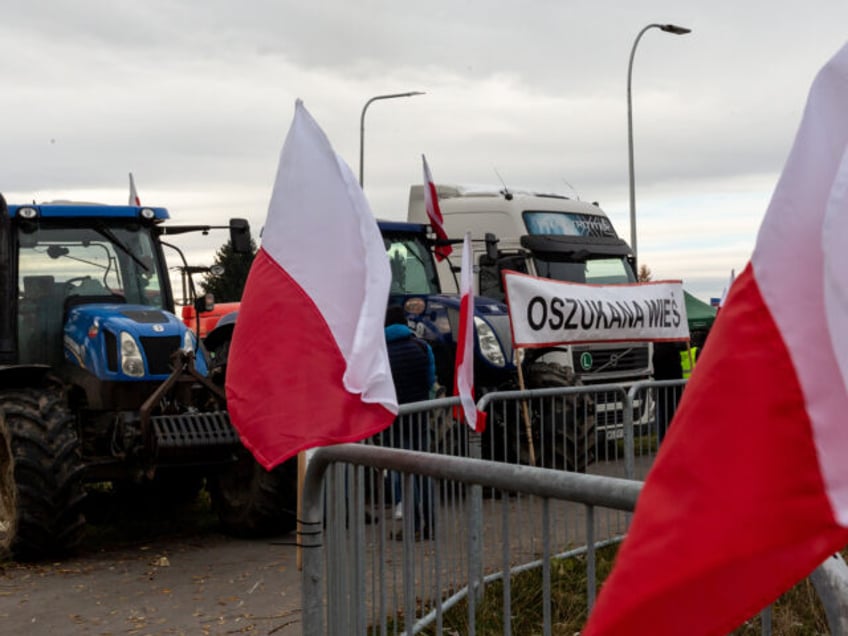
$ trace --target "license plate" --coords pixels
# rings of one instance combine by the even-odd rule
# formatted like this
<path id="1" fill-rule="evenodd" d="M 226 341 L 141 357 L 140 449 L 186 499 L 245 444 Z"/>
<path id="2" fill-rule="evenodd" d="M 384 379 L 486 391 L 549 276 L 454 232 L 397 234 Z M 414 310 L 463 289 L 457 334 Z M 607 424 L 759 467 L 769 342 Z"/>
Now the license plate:
<path id="1" fill-rule="evenodd" d="M 618 428 L 616 429 L 606 431 L 606 437 L 607 441 L 612 441 L 624 438 L 624 428 Z"/>

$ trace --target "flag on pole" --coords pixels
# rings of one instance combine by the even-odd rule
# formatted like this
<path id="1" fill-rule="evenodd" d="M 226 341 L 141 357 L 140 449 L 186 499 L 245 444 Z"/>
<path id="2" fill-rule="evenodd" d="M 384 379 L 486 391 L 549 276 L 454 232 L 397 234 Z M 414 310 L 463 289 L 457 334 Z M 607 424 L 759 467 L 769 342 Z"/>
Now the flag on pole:
<path id="1" fill-rule="evenodd" d="M 436 235 L 437 239 L 447 240 L 447 235 L 445 231 L 443 217 L 440 209 L 437 190 L 434 182 L 425 156 L 422 154 L 424 181 L 424 194 L 426 211 L 432 227 Z M 441 261 L 452 253 L 452 246 L 447 245 L 437 245 L 434 250 L 437 261 Z"/>
<path id="2" fill-rule="evenodd" d="M 141 205 L 139 196 L 138 195 L 135 184 L 133 175 L 130 171 L 129 176 L 129 199 L 128 204 L 132 206 L 139 206 Z"/>
<path id="3" fill-rule="evenodd" d="M 454 384 L 454 394 L 460 397 L 462 411 L 468 425 L 479 434 L 485 430 L 486 414 L 477 410 L 474 397 L 474 347 L 475 331 L 474 322 L 473 259 L 470 234 L 468 231 L 464 237 L 460 276 L 461 290 L 459 325 L 455 363 Z"/>
<path id="4" fill-rule="evenodd" d="M 715 323 L 637 503 L 632 525 L 586 626 L 584 636 L 642 634 L 726 634 L 767 606 L 848 542 L 848 355 L 848 196 L 848 49 L 846 45 L 818 74 L 812 86 L 801 126 L 762 224 L 751 262 L 735 281 Z"/>
<path id="5" fill-rule="evenodd" d="M 267 470 L 308 448 L 365 439 L 390 425 L 398 409 L 383 329 L 391 278 L 390 268 L 379 229 L 362 191 L 348 166 L 336 155 L 323 131 L 298 99 L 291 127 L 284 143 L 259 250 L 249 272 L 230 349 L 226 385 L 228 408 L 241 439 Z"/>
<path id="6" fill-rule="evenodd" d="M 723 289 L 723 291 L 719 303 L 719 309 L 723 306 L 726 299 L 728 293 L 735 279 L 735 269 L 731 269 L 729 281 L 727 287 Z"/>

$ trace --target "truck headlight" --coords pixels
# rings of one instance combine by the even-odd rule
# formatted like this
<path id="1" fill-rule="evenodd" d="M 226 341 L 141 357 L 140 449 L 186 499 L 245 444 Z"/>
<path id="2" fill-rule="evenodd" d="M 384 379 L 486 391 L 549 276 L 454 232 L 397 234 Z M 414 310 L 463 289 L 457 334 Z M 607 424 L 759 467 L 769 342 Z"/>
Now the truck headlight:
<path id="1" fill-rule="evenodd" d="M 121 365 L 122 372 L 127 376 L 136 377 L 143 377 L 145 373 L 143 360 L 137 343 L 133 336 L 126 332 L 121 332 L 120 337 Z"/>
<path id="2" fill-rule="evenodd" d="M 505 366 L 505 357 L 502 349 L 493 329 L 481 318 L 474 316 L 474 322 L 480 348 L 482 354 L 487 361 L 496 366 L 501 367 Z"/>

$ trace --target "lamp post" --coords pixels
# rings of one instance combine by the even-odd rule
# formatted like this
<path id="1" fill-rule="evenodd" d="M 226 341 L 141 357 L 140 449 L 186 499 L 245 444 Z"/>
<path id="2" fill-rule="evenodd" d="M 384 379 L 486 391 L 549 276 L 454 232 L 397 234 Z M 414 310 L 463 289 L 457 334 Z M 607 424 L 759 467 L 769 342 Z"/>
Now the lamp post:
<path id="1" fill-rule="evenodd" d="M 426 94 L 423 92 L 415 91 L 401 93 L 378 95 L 367 100 L 362 109 L 360 120 L 360 145 L 359 168 L 359 183 L 362 188 L 364 185 L 364 124 L 366 111 L 371 103 L 378 100 L 398 98 L 416 96 Z"/>
<path id="2" fill-rule="evenodd" d="M 631 247 L 634 259 L 638 259 L 637 248 L 635 195 L 634 161 L 633 126 L 631 88 L 633 63 L 637 46 L 644 33 L 650 29 L 655 28 L 665 32 L 677 35 L 682 35 L 690 33 L 691 29 L 671 24 L 649 24 L 640 31 L 635 39 L 630 54 L 627 81 L 627 102 L 628 136 L 629 176 L 630 215 Z"/>

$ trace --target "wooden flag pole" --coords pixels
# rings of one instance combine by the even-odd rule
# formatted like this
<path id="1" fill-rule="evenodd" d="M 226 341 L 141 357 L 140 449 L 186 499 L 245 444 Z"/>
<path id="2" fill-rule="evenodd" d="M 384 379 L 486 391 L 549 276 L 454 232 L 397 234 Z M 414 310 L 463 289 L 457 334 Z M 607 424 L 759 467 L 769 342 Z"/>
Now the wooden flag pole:
<path id="1" fill-rule="evenodd" d="M 303 565 L 302 530 L 302 518 L 303 512 L 302 497 L 307 464 L 307 460 L 305 451 L 300 451 L 297 457 L 297 508 L 296 553 L 296 566 L 298 571 L 302 571 Z"/>
<path id="2" fill-rule="evenodd" d="M 522 399 L 522 413 L 525 425 L 525 431 L 527 436 L 530 459 L 530 465 L 536 466 L 535 452 L 532 434 L 531 420 L 528 405 L 526 399 Z M 525 391 L 525 385 L 522 367 L 524 352 L 523 348 L 516 348 L 516 356 L 519 384 L 520 391 Z"/>

